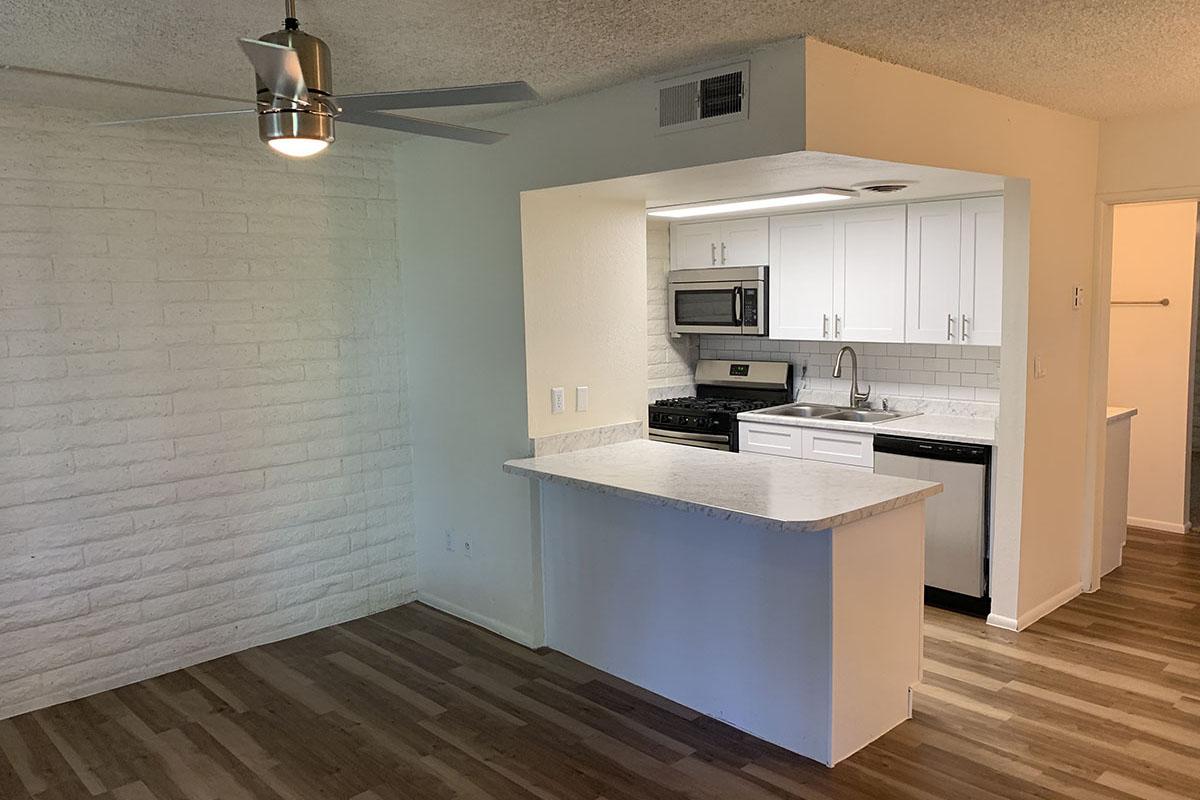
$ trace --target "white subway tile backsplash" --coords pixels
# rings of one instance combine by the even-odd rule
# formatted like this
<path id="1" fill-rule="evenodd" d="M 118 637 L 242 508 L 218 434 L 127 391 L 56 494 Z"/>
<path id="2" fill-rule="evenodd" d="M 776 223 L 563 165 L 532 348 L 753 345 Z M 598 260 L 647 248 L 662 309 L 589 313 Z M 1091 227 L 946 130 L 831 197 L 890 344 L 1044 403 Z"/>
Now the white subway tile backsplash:
<path id="1" fill-rule="evenodd" d="M 840 382 L 832 378 L 834 355 L 844 344 L 850 344 L 858 355 L 860 382 L 872 384 L 874 401 L 884 397 L 937 399 L 999 403 L 999 348 L 965 345 L 852 343 L 837 341 L 801 342 L 714 335 L 699 337 L 699 355 L 703 358 L 789 361 L 793 364 L 797 388 L 828 390 L 841 387 Z M 800 378 L 805 367 L 808 375 Z"/>

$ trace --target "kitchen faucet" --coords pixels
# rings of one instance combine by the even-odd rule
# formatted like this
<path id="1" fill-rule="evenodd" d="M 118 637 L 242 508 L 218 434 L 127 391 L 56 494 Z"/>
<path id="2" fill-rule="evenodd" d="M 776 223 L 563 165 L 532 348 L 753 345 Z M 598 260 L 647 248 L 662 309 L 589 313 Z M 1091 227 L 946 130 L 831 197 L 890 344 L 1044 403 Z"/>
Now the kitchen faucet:
<path id="1" fill-rule="evenodd" d="M 857 355 L 852 347 L 845 345 L 838 351 L 835 362 L 832 377 L 837 378 L 842 378 L 842 358 L 848 352 L 850 356 L 851 369 L 850 408 L 866 407 L 871 390 L 869 384 L 865 393 L 859 393 Z"/>

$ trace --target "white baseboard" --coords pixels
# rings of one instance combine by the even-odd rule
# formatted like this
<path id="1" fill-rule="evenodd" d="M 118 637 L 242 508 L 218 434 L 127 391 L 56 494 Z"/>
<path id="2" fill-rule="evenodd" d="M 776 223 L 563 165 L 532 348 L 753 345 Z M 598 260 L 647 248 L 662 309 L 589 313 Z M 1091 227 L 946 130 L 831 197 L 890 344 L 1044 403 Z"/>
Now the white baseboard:
<path id="1" fill-rule="evenodd" d="M 1179 534 L 1183 534 L 1187 533 L 1187 526 L 1180 524 L 1151 519 L 1132 517 L 1128 517 L 1127 522 L 1130 527 L 1140 528 L 1164 532 Z"/>
<path id="2" fill-rule="evenodd" d="M 486 616 L 426 592 L 418 590 L 417 600 L 429 606 L 484 628 L 524 646 L 535 649 L 544 646 L 545 642 L 535 642 L 529 633 L 495 619 Z"/>
<path id="3" fill-rule="evenodd" d="M 1081 594 L 1082 590 L 1081 584 L 1076 584 L 1066 588 L 1021 615 L 1016 619 L 994 613 L 990 613 L 986 621 L 988 625 L 1012 631 L 1019 631 L 1024 630 L 1037 621 Z"/>
<path id="4" fill-rule="evenodd" d="M 1082 584 L 1076 584 L 1066 588 L 1018 617 L 1018 625 L 1017 630 L 1024 630 L 1037 621 L 1078 596 L 1082 593 Z"/>
<path id="5" fill-rule="evenodd" d="M 1019 631 L 1017 619 L 1012 618 L 994 613 L 990 613 L 987 618 L 986 622 L 988 625 L 1012 631 Z"/>

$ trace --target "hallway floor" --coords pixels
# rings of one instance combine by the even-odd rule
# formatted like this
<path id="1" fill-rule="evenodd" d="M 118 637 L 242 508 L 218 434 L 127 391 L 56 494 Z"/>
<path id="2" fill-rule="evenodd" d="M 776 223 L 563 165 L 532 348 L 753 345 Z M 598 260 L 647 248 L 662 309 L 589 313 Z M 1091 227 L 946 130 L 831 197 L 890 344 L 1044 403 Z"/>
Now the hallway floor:
<path id="1" fill-rule="evenodd" d="M 0 722 L 0 798 L 7 800 L 392 800 L 396 798 L 561 798 L 573 800 L 676 798 L 991 800 L 999 798 L 1196 798 L 1200 771 L 1200 539 L 1131 530 L 1124 565 L 1106 579 L 1100 592 L 1078 598 L 1020 635 L 986 627 L 980 621 L 929 609 L 926 626 L 926 680 L 915 701 L 915 717 L 831 771 L 555 653 L 535 654 L 485 631 L 415 604 L 80 700 Z"/>

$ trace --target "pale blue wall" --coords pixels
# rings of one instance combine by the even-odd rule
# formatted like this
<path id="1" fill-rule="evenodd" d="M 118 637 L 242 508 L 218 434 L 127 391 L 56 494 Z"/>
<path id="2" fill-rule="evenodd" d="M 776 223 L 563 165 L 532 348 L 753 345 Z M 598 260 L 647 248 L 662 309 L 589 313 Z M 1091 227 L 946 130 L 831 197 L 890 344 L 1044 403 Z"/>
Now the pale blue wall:
<path id="1" fill-rule="evenodd" d="M 804 149 L 804 47 L 798 39 L 752 52 L 748 120 L 657 137 L 654 86 L 649 80 L 510 114 L 485 124 L 513 135 L 505 142 L 488 148 L 419 138 L 397 148 L 400 241 L 412 431 L 419 590 L 423 599 L 527 644 L 541 644 L 542 626 L 533 492 L 528 481 L 503 474 L 499 466 L 506 459 L 528 455 L 519 197 L 521 191 L 797 151 Z M 456 552 L 445 550 L 445 531 L 455 533 Z M 462 550 L 464 539 L 472 543 L 469 557 Z"/>

